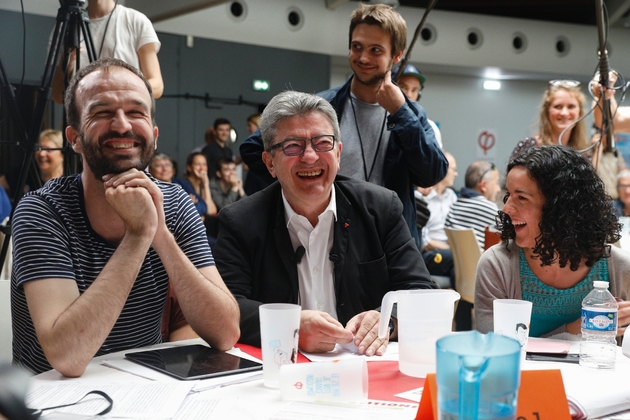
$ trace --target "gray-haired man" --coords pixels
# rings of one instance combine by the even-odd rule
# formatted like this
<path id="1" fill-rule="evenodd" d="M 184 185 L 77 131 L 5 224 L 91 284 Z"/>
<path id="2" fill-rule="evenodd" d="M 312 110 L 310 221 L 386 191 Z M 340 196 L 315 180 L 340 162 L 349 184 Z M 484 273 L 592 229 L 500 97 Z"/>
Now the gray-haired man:
<path id="1" fill-rule="evenodd" d="M 437 287 L 432 281 L 402 215 L 402 204 L 394 192 L 372 184 L 337 175 L 342 147 L 336 113 L 327 100 L 314 95 L 288 91 L 278 95 L 271 100 L 261 117 L 260 126 L 264 147 L 263 159 L 271 175 L 279 180 L 261 192 L 232 204 L 219 213 L 221 228 L 216 245 L 213 249 L 221 276 L 237 299 L 241 310 L 241 342 L 260 346 L 258 307 L 263 303 L 300 303 L 302 310 L 299 347 L 307 351 L 327 351 L 333 349 L 336 343 L 354 342 L 359 352 L 369 355 L 384 353 L 388 340 L 378 338 L 379 308 L 384 294 L 391 290 Z"/>

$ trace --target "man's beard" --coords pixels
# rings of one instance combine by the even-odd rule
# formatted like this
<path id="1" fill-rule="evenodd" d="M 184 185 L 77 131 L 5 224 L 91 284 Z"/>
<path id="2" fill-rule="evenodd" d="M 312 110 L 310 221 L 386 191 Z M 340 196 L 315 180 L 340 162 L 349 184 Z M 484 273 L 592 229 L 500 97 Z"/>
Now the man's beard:
<path id="1" fill-rule="evenodd" d="M 374 76 L 367 80 L 365 80 L 361 79 L 355 72 L 355 77 L 357 81 L 364 85 L 369 86 L 374 86 L 380 84 L 383 79 L 384 79 L 385 75 L 385 74 Z"/>
<path id="2" fill-rule="evenodd" d="M 97 180 L 102 182 L 102 177 L 107 174 L 114 174 L 121 173 L 130 169 L 134 168 L 141 171 L 145 169 L 152 159 L 155 152 L 155 141 L 152 137 L 149 141 L 142 136 L 131 132 L 120 133 L 111 131 L 100 136 L 97 141 L 86 138 L 85 133 L 81 132 L 79 140 L 82 145 L 85 162 Z M 140 156 L 131 156 L 119 155 L 115 157 L 106 157 L 103 153 L 102 143 L 113 138 L 127 138 L 140 143 L 141 152 Z"/>
<path id="3" fill-rule="evenodd" d="M 393 60 L 391 60 L 387 67 L 387 70 L 380 74 L 375 75 L 370 78 L 366 80 L 361 79 L 355 70 L 353 68 L 354 77 L 357 81 L 366 86 L 374 86 L 380 84 L 386 76 L 387 72 L 391 69 L 393 64 Z M 354 65 L 358 67 L 357 63 Z"/>

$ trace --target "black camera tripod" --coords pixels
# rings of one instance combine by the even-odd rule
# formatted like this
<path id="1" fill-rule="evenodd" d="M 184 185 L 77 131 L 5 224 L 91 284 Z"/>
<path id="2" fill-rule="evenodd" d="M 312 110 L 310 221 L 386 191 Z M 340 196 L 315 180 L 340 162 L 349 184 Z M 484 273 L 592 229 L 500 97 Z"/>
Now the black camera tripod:
<path id="1" fill-rule="evenodd" d="M 0 268 L 4 265 L 11 234 L 11 224 L 13 213 L 23 194 L 29 170 L 32 164 L 46 107 L 51 98 L 51 91 L 53 79 L 63 50 L 64 64 L 68 61 L 70 50 L 76 49 L 76 70 L 80 68 L 80 56 L 79 49 L 83 38 L 90 63 L 96 59 L 96 54 L 90 30 L 87 12 L 84 7 L 85 0 L 60 0 L 60 7 L 57 14 L 55 26 L 40 86 L 30 128 L 27 130 L 19 111 L 13 88 L 10 83 L 1 60 L 0 61 L 0 88 L 5 97 L 10 115 L 16 128 L 17 144 L 25 148 L 25 153 L 13 199 L 11 216 L 7 225 L 4 229 L 5 237 L 0 256 Z M 71 159 L 72 153 L 67 153 L 64 162 L 66 173 L 75 173 L 78 165 L 77 159 Z M 64 150 L 71 151 L 64 134 Z M 37 187 L 41 187 L 41 181 L 36 177 L 38 183 Z"/>

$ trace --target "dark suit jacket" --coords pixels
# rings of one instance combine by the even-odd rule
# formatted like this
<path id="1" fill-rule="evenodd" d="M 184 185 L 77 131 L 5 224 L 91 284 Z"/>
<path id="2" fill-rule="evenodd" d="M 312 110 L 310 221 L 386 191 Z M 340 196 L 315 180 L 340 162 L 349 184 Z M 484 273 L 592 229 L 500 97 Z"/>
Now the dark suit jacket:
<path id="1" fill-rule="evenodd" d="M 424 288 L 436 288 L 402 216 L 402 204 L 394 192 L 372 184 L 338 176 L 334 184 L 337 204 L 337 220 L 334 226 L 334 237 L 330 257 L 334 264 L 334 281 L 337 315 L 343 326 L 355 315 L 365 311 L 379 308 L 384 294 L 392 290 Z M 239 303 L 241 314 L 241 338 L 239 342 L 260 346 L 259 306 L 263 303 L 297 303 L 299 294 L 297 267 L 289 234 L 286 224 L 280 184 L 276 182 L 260 192 L 227 206 L 219 212 L 220 232 L 213 250 L 217 267 L 224 281 Z"/>

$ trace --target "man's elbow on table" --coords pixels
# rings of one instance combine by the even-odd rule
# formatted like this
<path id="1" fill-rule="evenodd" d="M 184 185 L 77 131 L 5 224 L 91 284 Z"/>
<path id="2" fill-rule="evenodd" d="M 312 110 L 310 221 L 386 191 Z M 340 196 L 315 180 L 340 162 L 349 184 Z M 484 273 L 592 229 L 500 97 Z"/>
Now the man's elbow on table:
<path id="1" fill-rule="evenodd" d="M 80 377 L 85 371 L 94 354 L 89 354 L 90 351 L 81 346 L 81 341 L 76 339 L 71 345 L 68 345 L 71 338 L 63 336 L 63 334 L 53 331 L 39 331 L 37 337 L 44 355 L 51 367 L 66 377 Z"/>
<path id="2" fill-rule="evenodd" d="M 219 334 L 215 334 L 211 337 L 201 337 L 212 347 L 218 349 L 222 351 L 226 351 L 234 347 L 240 337 L 240 329 L 238 317 L 235 321 L 231 322 L 227 325 L 223 326 Z"/>
<path id="3" fill-rule="evenodd" d="M 86 369 L 89 362 L 89 360 L 85 363 L 72 358 L 71 356 L 50 357 L 46 355 L 47 359 L 51 366 L 65 377 L 76 378 L 82 376 Z M 44 351 L 45 355 L 46 353 L 45 349 Z"/>

